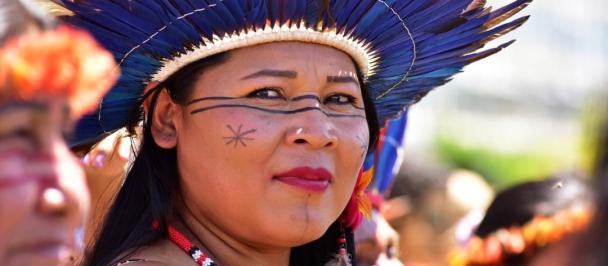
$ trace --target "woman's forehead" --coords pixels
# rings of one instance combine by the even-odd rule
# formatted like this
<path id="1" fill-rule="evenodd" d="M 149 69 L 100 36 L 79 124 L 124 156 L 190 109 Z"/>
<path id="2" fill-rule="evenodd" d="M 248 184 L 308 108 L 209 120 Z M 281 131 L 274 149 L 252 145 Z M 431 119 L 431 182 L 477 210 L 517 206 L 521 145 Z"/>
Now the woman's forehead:
<path id="1" fill-rule="evenodd" d="M 281 67 L 288 67 L 304 71 L 308 68 L 313 68 L 318 71 L 351 72 L 356 72 L 354 62 L 346 53 L 335 48 L 318 44 L 299 42 L 275 42 L 271 43 L 263 44 L 237 49 L 230 52 L 231 56 L 227 63 L 231 61 L 235 63 L 241 64 L 245 63 L 245 66 L 252 69 L 258 68 Z"/>
<path id="2" fill-rule="evenodd" d="M 60 99 L 56 100 L 50 101 L 38 101 L 34 100 L 30 101 L 19 101 L 19 100 L 0 102 L 0 120 L 3 126 L 0 126 L 0 129 L 17 125 L 21 125 L 43 120 L 51 120 L 56 123 L 66 124 L 71 119 L 68 105 Z"/>
<path id="3" fill-rule="evenodd" d="M 39 94 L 32 98 L 26 99 L 21 99 L 14 97 L 10 98 L 0 99 L 0 115 L 11 112 L 18 111 L 24 111 L 39 112 L 43 114 L 48 114 L 49 111 L 54 110 L 58 110 L 64 113 L 69 113 L 70 107 L 67 102 L 67 96 L 61 95 L 53 95 Z"/>
<path id="4" fill-rule="evenodd" d="M 216 93 L 225 89 L 224 87 L 237 87 L 241 84 L 257 80 L 280 79 L 292 82 L 306 81 L 311 82 L 315 80 L 325 83 L 330 80 L 334 80 L 338 77 L 350 78 L 358 81 L 355 64 L 351 58 L 342 51 L 327 46 L 298 42 L 277 42 L 236 49 L 230 52 L 227 60 L 204 71 L 202 75 L 198 77 L 198 86 L 205 88 L 206 93 Z M 221 88 L 216 85 L 222 84 Z"/>

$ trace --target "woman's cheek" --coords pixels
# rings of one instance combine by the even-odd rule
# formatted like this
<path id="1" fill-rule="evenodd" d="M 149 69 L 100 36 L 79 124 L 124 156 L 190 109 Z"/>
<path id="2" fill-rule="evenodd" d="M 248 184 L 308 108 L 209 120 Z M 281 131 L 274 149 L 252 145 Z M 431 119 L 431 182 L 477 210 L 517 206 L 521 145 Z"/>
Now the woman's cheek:
<path id="1" fill-rule="evenodd" d="M 198 168 L 198 171 L 182 169 L 187 172 L 199 172 L 203 170 L 210 174 L 216 171 L 224 172 L 228 169 L 238 169 L 254 171 L 261 171 L 258 166 L 265 166 L 280 140 L 281 123 L 276 123 L 277 117 L 266 115 L 253 111 L 243 111 L 237 112 L 229 109 L 220 111 L 201 114 L 192 118 L 180 134 L 185 133 L 185 139 L 178 141 L 179 145 L 178 151 L 182 159 L 192 161 L 185 166 L 190 169 Z M 199 162 L 215 162 L 213 167 L 203 166 Z"/>
<path id="2" fill-rule="evenodd" d="M 277 123 L 276 117 L 270 117 L 266 115 L 257 115 L 252 111 L 232 117 L 226 117 L 222 121 L 218 121 L 217 128 L 221 129 L 218 133 L 217 139 L 221 140 L 222 145 L 233 152 L 242 152 L 246 153 L 253 152 L 261 152 L 262 154 L 267 150 L 272 150 L 280 140 L 282 128 L 281 123 Z"/>
<path id="3" fill-rule="evenodd" d="M 88 214 L 90 207 L 90 193 L 86 181 L 84 171 L 82 167 L 76 158 L 67 148 L 61 140 L 55 147 L 55 154 L 58 159 L 56 160 L 59 178 L 58 183 L 60 190 L 64 192 L 67 198 L 68 217 L 71 222 L 69 226 L 81 226 Z"/>
<path id="4" fill-rule="evenodd" d="M 342 165 L 340 167 L 347 177 L 348 187 L 354 188 L 357 177 L 361 168 L 367 152 L 369 140 L 369 133 L 367 123 L 363 124 L 359 123 L 354 123 L 349 126 L 346 131 L 342 131 L 342 140 L 343 138 L 342 146 L 339 150 L 340 153 L 337 161 Z"/>
<path id="5" fill-rule="evenodd" d="M 0 258 L 4 253 L 6 248 L 11 245 L 11 241 L 19 240 L 20 236 L 14 235 L 15 233 L 24 230 L 16 230 L 20 226 L 25 225 L 28 218 L 34 216 L 35 206 L 34 200 L 37 192 L 37 184 L 33 182 L 29 182 L 7 188 L 0 188 Z"/>
<path id="6" fill-rule="evenodd" d="M 357 172 L 364 161 L 368 148 L 369 144 L 369 130 L 366 122 L 364 123 L 353 121 L 353 123 L 346 123 L 342 125 L 341 135 L 342 143 L 343 144 L 340 150 L 341 154 L 341 158 L 347 159 L 346 161 L 354 163 Z"/>

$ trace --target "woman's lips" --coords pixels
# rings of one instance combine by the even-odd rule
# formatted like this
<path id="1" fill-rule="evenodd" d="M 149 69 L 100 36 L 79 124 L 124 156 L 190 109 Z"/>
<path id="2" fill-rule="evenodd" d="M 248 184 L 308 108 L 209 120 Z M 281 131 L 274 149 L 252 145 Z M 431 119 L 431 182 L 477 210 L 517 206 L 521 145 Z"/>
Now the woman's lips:
<path id="1" fill-rule="evenodd" d="M 284 183 L 307 191 L 314 192 L 322 192 L 326 190 L 330 183 L 333 177 L 331 173 L 327 169 L 323 168 L 298 167 L 289 171 L 275 176 L 274 179 Z"/>

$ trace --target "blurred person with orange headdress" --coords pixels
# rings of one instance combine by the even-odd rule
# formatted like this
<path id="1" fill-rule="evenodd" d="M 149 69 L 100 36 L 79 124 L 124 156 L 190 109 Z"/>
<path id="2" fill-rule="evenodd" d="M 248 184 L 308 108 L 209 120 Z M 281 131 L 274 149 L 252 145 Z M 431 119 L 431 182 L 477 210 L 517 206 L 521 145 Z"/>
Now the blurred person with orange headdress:
<path id="1" fill-rule="evenodd" d="M 500 192 L 487 210 L 481 222 L 474 231 L 474 235 L 463 245 L 454 250 L 449 257 L 450 264 L 454 266 L 475 266 L 490 265 L 494 266 L 547 265 L 560 265 L 567 257 L 562 255 L 570 249 L 576 238 L 588 225 L 593 212 L 590 191 L 582 181 L 572 177 L 566 178 L 551 178 L 540 181 L 532 181 L 520 184 Z"/>
<path id="2" fill-rule="evenodd" d="M 57 24 L 29 1 L 22 0 L 1 0 L 0 6 L 0 128 L 0 265 L 65 265 L 69 263 L 71 255 L 77 252 L 76 230 L 81 227 L 89 206 L 89 196 L 81 167 L 66 145 L 64 138 L 76 120 L 92 108 L 115 80 L 118 74 L 111 54 L 103 49 L 85 32 Z"/>

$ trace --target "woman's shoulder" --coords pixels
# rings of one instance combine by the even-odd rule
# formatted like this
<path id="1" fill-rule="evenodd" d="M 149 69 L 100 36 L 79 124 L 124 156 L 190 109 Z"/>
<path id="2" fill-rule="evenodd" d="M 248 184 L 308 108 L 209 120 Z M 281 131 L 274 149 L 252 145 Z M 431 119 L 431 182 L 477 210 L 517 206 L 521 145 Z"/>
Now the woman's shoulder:
<path id="1" fill-rule="evenodd" d="M 149 260 L 143 259 L 138 259 L 134 258 L 136 259 L 130 259 L 124 260 L 116 264 L 116 266 L 169 266 L 169 264 L 162 262 Z"/>
<path id="2" fill-rule="evenodd" d="M 160 266 L 183 265 L 197 265 L 188 255 L 171 242 L 166 240 L 161 240 L 150 245 L 140 248 L 120 261 L 116 266 Z"/>

